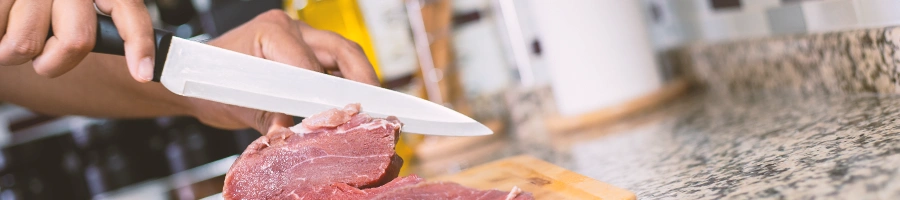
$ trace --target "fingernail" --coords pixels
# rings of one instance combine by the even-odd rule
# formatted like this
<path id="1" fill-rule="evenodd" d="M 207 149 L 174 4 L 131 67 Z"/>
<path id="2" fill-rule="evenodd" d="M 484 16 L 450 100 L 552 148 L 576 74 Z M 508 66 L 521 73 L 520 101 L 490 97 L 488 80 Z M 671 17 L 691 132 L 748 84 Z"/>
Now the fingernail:
<path id="1" fill-rule="evenodd" d="M 139 77 L 145 81 L 149 81 L 153 79 L 153 75 L 154 65 L 151 59 L 151 58 L 148 57 L 141 59 L 138 73 Z"/>

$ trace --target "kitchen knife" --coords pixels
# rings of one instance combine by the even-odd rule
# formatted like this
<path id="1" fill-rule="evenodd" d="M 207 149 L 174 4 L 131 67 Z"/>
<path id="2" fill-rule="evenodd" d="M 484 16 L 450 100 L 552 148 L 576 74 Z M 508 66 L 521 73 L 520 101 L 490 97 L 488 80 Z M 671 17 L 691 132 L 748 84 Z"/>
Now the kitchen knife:
<path id="1" fill-rule="evenodd" d="M 364 112 L 374 117 L 396 116 L 403 123 L 402 132 L 433 135 L 454 136 L 476 136 L 493 134 L 492 130 L 480 123 L 464 115 L 446 107 L 410 95 L 264 59 L 176 37 L 164 30 L 155 30 L 157 48 L 153 81 L 161 82 L 166 88 L 176 94 L 244 107 L 305 117 L 333 108 L 340 108 L 349 103 L 361 103 Z M 124 43 L 111 19 L 98 14 L 97 42 L 92 52 L 120 55 L 124 55 Z"/>

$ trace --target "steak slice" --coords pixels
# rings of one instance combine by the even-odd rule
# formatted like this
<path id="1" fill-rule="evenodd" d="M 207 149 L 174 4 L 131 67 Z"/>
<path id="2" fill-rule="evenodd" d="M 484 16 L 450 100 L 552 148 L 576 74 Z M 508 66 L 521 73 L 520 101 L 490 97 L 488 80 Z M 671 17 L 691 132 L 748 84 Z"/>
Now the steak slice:
<path id="1" fill-rule="evenodd" d="M 295 198 L 307 194 L 319 194 L 323 187 L 335 184 L 344 184 L 353 188 L 365 188 L 379 186 L 390 181 L 396 177 L 403 162 L 401 158 L 395 154 L 394 149 L 401 125 L 397 118 L 375 119 L 363 114 L 358 114 L 359 104 L 351 104 L 340 110 L 334 109 L 312 116 L 299 125 L 263 136 L 251 143 L 232 166 L 226 176 L 223 196 L 228 199 L 272 199 Z"/>
<path id="2" fill-rule="evenodd" d="M 505 192 L 497 190 L 478 190 L 470 188 L 451 182 L 439 182 L 429 183 L 420 181 L 420 183 L 413 185 L 409 185 L 405 187 L 396 187 L 363 199 L 382 200 L 408 200 L 431 199 L 449 199 L 482 200 L 531 200 L 535 198 L 528 193 L 523 193 L 520 189 L 515 186 L 511 192 Z M 400 179 L 408 178 L 406 177 Z"/>
<path id="3" fill-rule="evenodd" d="M 394 116 L 383 119 L 375 119 L 363 114 L 359 114 L 360 108 L 358 104 L 351 104 L 342 109 L 334 109 L 311 116 L 296 126 L 263 136 L 251 143 L 232 166 L 226 176 L 223 197 L 227 199 L 476 199 L 517 199 L 534 199 L 531 195 L 515 188 L 510 192 L 491 190 L 484 191 L 468 188 L 455 183 L 445 182 L 429 183 L 414 175 L 400 178 L 396 178 L 403 161 L 394 151 L 402 124 Z"/>
<path id="4" fill-rule="evenodd" d="M 372 188 L 361 190 L 341 184 L 332 185 L 329 191 L 338 190 L 342 192 L 332 192 L 331 195 L 321 195 L 322 199 L 355 199 L 378 200 L 437 200 L 448 199 L 471 200 L 534 200 L 530 193 L 523 193 L 520 189 L 515 188 L 510 192 L 505 192 L 497 190 L 478 190 L 465 187 L 456 183 L 448 182 L 440 182 L 430 183 L 414 175 L 409 176 L 398 178 L 380 187 Z"/>

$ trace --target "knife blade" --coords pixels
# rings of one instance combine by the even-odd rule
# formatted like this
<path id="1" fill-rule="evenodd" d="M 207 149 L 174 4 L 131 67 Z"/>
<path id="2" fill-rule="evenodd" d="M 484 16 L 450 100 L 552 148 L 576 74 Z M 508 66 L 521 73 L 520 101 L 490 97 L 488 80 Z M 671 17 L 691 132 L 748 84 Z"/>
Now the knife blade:
<path id="1" fill-rule="evenodd" d="M 396 116 L 403 124 L 401 132 L 432 135 L 453 136 L 476 136 L 493 134 L 492 130 L 471 118 L 441 105 L 410 95 L 321 73 L 220 48 L 189 40 L 173 37 L 171 33 L 163 30 L 155 30 L 156 38 L 156 57 L 153 81 L 159 82 L 169 90 L 175 94 L 233 105 L 302 117 L 306 117 L 333 108 L 340 108 L 349 103 L 361 103 L 364 112 L 374 117 Z M 117 30 L 109 17 L 98 15 L 98 25 L 97 44 L 92 52 L 124 55 L 124 44 Z"/>

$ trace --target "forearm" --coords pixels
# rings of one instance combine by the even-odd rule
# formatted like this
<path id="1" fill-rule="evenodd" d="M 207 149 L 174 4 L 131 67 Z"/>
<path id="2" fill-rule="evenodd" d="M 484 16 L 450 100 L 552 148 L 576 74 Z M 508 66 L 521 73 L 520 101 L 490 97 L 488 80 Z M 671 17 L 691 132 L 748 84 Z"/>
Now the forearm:
<path id="1" fill-rule="evenodd" d="M 126 66 L 124 57 L 92 53 L 71 71 L 59 77 L 50 79 L 37 74 L 29 63 L 17 66 L 0 66 L 0 100 L 9 102 L 29 108 L 42 113 L 56 115 L 80 115 L 100 117 L 114 117 L 118 118 L 133 117 L 146 117 L 176 115 L 186 115 L 191 113 L 191 107 L 185 97 L 178 96 L 165 89 L 160 83 L 139 83 L 131 77 Z"/>

